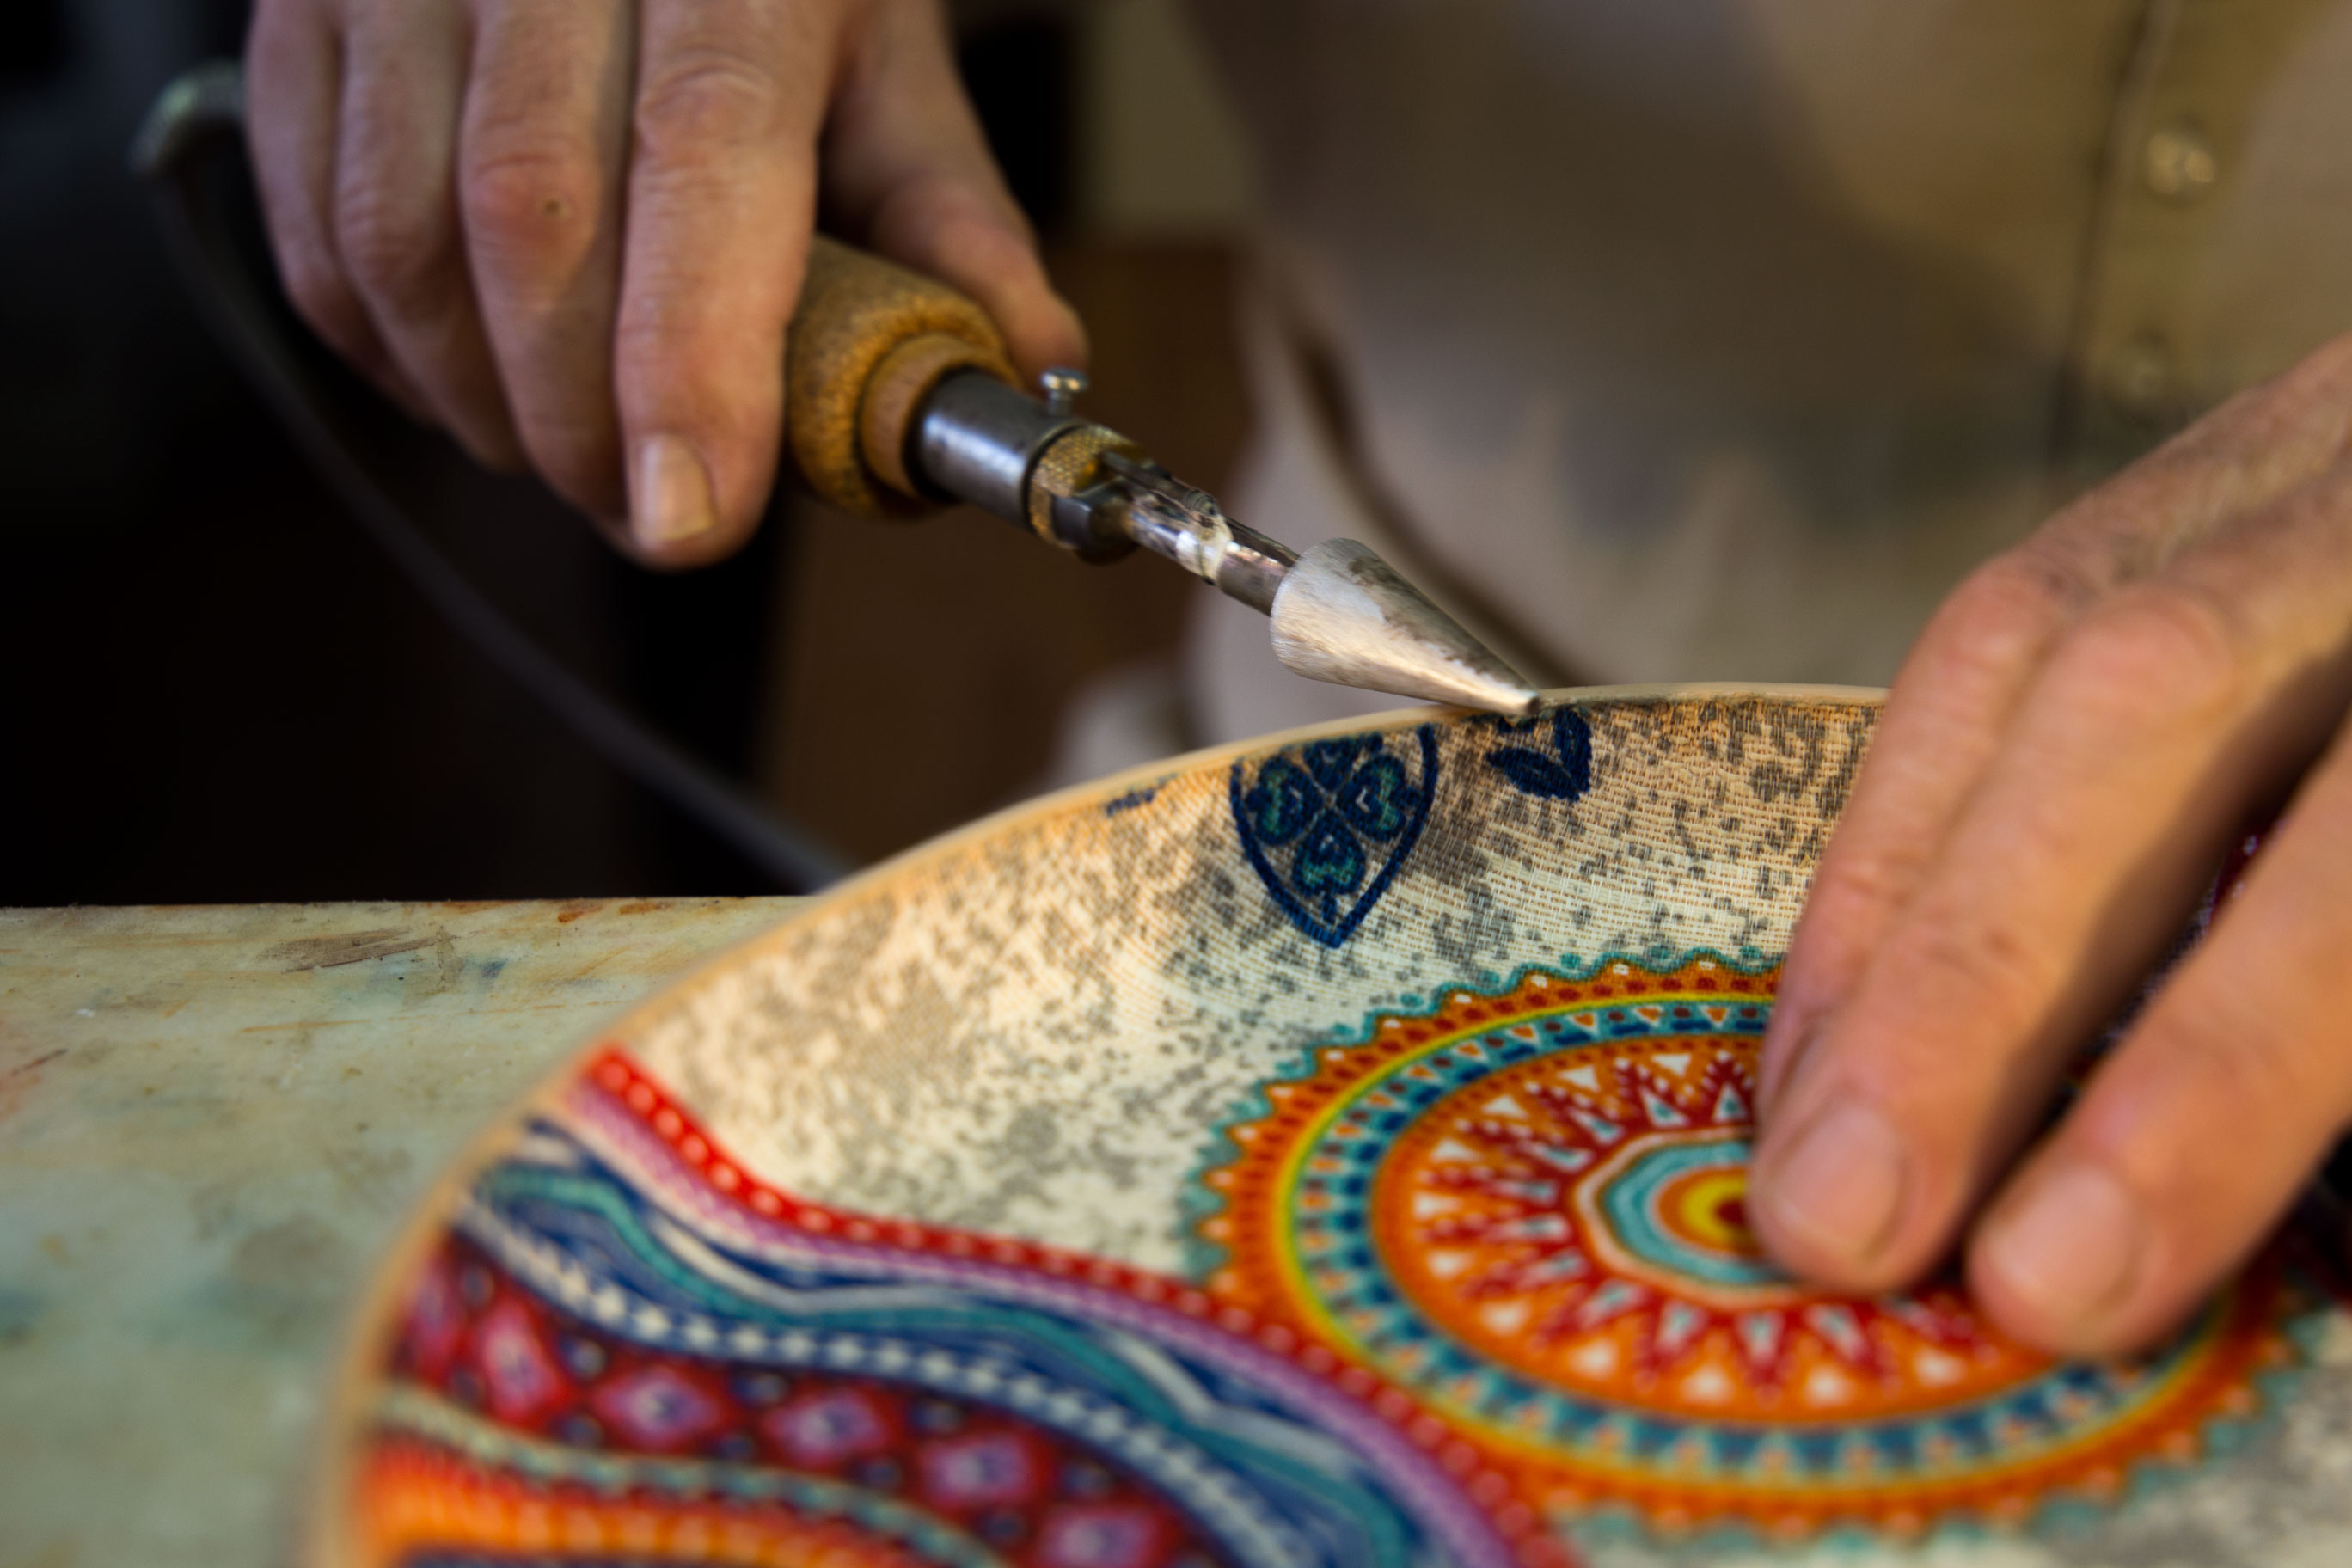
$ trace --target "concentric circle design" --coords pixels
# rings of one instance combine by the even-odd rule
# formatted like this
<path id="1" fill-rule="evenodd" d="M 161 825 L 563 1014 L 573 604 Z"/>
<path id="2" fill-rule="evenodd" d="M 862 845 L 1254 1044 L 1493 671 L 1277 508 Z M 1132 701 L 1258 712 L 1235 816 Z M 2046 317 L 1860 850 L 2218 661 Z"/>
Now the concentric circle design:
<path id="1" fill-rule="evenodd" d="M 1694 1142 L 1669 1131 L 1633 1142 L 1612 1161 L 1617 1169 L 1581 1184 L 1577 1191 L 1589 1210 L 1579 1215 L 1585 1235 L 1610 1239 L 1622 1249 L 1628 1272 L 1650 1272 L 1670 1282 L 1668 1289 L 1691 1281 L 1713 1287 L 1717 1292 L 1745 1292 L 1759 1300 L 1780 1300 L 1789 1293 L 1785 1280 L 1765 1258 L 1746 1225 L 1744 1205 L 1748 1141 L 1733 1133 Z"/>
<path id="2" fill-rule="evenodd" d="M 1213 1289 L 1255 1311 L 1285 1314 L 1391 1383 L 1415 1391 L 1451 1430 L 1515 1467 L 1528 1487 L 1562 1508 L 1620 1500 L 1668 1525 L 1733 1514 L 1772 1530 L 1810 1529 L 1843 1516 L 1916 1529 L 1954 1510 L 2013 1516 L 2057 1489 L 2112 1490 L 2136 1461 L 2194 1454 L 2208 1422 L 2252 1408 L 2252 1374 L 2284 1355 L 2276 1272 L 2257 1268 L 2158 1357 L 2120 1365 L 2056 1364 L 1999 1336 L 1949 1282 L 1870 1300 L 1823 1294 L 1780 1274 L 1748 1231 L 1744 1204 L 1756 1058 L 1774 978 L 1704 958 L 1664 974 L 1618 962 L 1579 978 L 1534 973 L 1500 997 L 1457 992 L 1430 1016 L 1378 1018 L 1361 1044 L 1320 1050 L 1304 1076 L 1266 1089 L 1267 1111 L 1229 1130 L 1243 1152 L 1205 1178 L 1220 1206 L 1201 1229 L 1223 1251 Z"/>
<path id="3" fill-rule="evenodd" d="M 1833 1415 L 1841 1418 L 1915 1411 L 2011 1385 L 2040 1370 L 2041 1362 L 1986 1333 L 1948 1289 L 1895 1302 L 1845 1300 L 1799 1288 L 1766 1260 L 1741 1224 L 1754 1035 L 1691 1031 L 1598 1041 L 1506 1064 L 1464 1054 L 1460 1046 L 1416 1064 L 1438 1092 L 1376 1161 L 1361 1211 L 1303 1213 L 1298 1237 L 1312 1254 L 1342 1219 L 1360 1218 L 1377 1237 L 1377 1261 L 1365 1279 L 1318 1278 L 1349 1300 L 1392 1300 L 1400 1314 L 1541 1382 L 1686 1416 Z M 1339 1133 L 1350 1121 L 1341 1110 L 1307 1163 L 1356 1156 L 1364 1146 Z"/>

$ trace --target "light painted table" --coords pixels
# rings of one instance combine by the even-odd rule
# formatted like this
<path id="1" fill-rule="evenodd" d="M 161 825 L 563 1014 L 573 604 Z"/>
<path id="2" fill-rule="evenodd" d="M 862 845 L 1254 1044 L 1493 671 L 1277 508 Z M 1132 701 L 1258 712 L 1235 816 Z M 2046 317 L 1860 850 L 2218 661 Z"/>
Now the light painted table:
<path id="1" fill-rule="evenodd" d="M 0 1568 L 93 1568 L 104 1564 L 258 1566 L 281 1563 L 320 1391 L 345 1309 L 413 1202 L 474 1131 L 614 1015 L 686 969 L 777 922 L 797 900 L 769 899 L 130 909 L 0 911 Z"/>

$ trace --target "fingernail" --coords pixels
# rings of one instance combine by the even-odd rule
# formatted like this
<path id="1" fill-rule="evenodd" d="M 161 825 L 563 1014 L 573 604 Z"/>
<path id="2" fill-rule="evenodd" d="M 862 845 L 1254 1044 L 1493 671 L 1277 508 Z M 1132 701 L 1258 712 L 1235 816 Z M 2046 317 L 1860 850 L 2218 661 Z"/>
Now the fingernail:
<path id="1" fill-rule="evenodd" d="M 2117 1302 L 2134 1269 L 2143 1244 L 2145 1219 L 2140 1205 L 2124 1185 L 2100 1165 L 2084 1163 L 2066 1165 L 2040 1183 L 2020 1205 L 1993 1219 L 1982 1246 L 1979 1266 L 1999 1276 L 2005 1287 L 2049 1325 L 2062 1329 L 2089 1327 Z"/>
<path id="2" fill-rule="evenodd" d="M 1900 1206 L 1906 1177 L 1906 1156 L 1896 1131 L 1880 1112 L 1864 1103 L 1834 1103 L 1803 1130 L 1791 1152 L 1778 1163 L 1759 1196 L 1781 1227 L 1823 1255 L 1859 1264 L 1870 1260 L 1885 1242 Z"/>
<path id="3" fill-rule="evenodd" d="M 667 545 L 707 532 L 717 525 L 711 485 L 703 462 L 692 446 L 678 437 L 664 434 L 649 437 L 639 446 L 631 530 L 640 543 L 652 548 Z"/>

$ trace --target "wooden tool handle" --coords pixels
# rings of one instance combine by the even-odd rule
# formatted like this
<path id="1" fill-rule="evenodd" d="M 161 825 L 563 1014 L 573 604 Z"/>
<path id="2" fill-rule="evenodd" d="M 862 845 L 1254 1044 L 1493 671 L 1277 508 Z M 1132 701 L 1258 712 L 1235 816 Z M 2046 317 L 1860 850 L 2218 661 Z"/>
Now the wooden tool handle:
<path id="1" fill-rule="evenodd" d="M 820 235 L 813 243 L 803 295 L 789 331 L 786 373 L 786 416 L 790 454 L 803 481 L 823 500 L 866 517 L 908 518 L 936 510 L 906 469 L 911 424 L 935 385 L 950 372 L 973 367 L 1019 384 L 1001 334 L 980 304 L 949 286 Z"/>

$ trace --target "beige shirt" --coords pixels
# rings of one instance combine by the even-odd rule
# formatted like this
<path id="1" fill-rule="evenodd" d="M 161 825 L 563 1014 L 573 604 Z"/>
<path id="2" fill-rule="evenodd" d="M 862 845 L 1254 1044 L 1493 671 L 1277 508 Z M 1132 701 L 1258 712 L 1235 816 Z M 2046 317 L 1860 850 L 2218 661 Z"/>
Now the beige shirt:
<path id="1" fill-rule="evenodd" d="M 1261 429 L 1230 500 L 1236 513 L 1300 544 L 1338 534 L 1364 538 L 1553 679 L 1885 681 L 1937 601 L 1971 564 L 2025 535 L 2055 503 L 2229 392 L 2282 369 L 2352 323 L 2352 2 L 2294 0 L 1195 0 L 1262 158 L 1267 265 L 1250 347 Z M 1392 705 L 1299 682 L 1272 664 L 1261 622 L 1204 597 L 1187 680 L 1203 740 Z"/>

